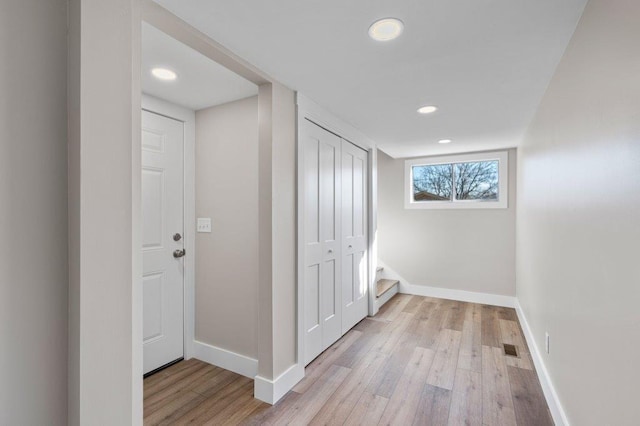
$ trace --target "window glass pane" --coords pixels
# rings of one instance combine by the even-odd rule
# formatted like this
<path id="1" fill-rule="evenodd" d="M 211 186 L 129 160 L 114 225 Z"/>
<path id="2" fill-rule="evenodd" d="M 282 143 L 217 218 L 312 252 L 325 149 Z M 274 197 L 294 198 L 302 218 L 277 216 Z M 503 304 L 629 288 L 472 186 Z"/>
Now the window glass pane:
<path id="1" fill-rule="evenodd" d="M 412 167 L 413 185 L 413 193 L 414 201 L 418 202 L 439 201 L 451 201 L 452 197 L 452 164 L 443 164 L 441 165 L 424 165 Z"/>
<path id="2" fill-rule="evenodd" d="M 455 173 L 456 177 L 455 184 L 456 200 L 463 200 L 498 201 L 499 164 L 498 160 L 491 161 L 460 163 L 455 164 Z"/>

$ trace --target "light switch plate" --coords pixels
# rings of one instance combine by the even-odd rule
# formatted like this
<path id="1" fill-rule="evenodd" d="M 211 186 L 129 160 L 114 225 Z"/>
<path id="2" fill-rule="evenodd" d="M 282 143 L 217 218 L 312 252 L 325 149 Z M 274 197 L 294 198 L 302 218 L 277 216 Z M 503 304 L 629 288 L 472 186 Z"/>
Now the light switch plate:
<path id="1" fill-rule="evenodd" d="M 197 218 L 197 232 L 200 233 L 211 233 L 212 231 L 212 222 L 211 218 Z"/>

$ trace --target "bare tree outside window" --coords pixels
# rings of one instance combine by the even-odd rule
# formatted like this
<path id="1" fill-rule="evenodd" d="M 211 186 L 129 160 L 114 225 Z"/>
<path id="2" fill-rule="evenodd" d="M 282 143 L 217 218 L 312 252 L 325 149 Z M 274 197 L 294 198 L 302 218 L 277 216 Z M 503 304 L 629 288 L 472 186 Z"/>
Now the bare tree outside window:
<path id="1" fill-rule="evenodd" d="M 483 161 L 481 162 L 469 162 L 450 164 L 412 166 L 414 201 L 420 202 L 437 201 L 452 201 L 453 189 L 455 187 L 455 200 L 467 200 L 494 201 L 498 200 L 499 174 L 499 161 Z"/>
<path id="2" fill-rule="evenodd" d="M 485 161 L 483 162 L 475 162 L 459 163 L 455 164 L 456 199 L 461 200 L 498 200 L 498 171 L 499 161 Z"/>
<path id="3" fill-rule="evenodd" d="M 453 164 L 444 164 L 442 165 L 434 165 L 414 166 L 412 170 L 413 178 L 413 192 L 415 201 L 451 201 L 452 192 Z"/>

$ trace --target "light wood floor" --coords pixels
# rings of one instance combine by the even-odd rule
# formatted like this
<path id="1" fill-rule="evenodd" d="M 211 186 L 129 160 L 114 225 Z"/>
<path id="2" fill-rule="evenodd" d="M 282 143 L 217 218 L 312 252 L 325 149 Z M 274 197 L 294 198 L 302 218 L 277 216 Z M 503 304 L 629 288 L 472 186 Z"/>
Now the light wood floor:
<path id="1" fill-rule="evenodd" d="M 253 380 L 196 360 L 183 361 L 146 379 L 144 383 L 144 415 L 146 425 L 209 424 L 213 425 L 258 424 L 387 425 L 554 425 L 548 409 L 514 310 L 489 306 L 408 295 L 397 295 L 384 306 L 376 317 L 365 319 L 309 365 L 304 379 L 276 405 L 272 407 L 253 398 Z M 505 356 L 502 343 L 516 345 L 519 357 Z"/>

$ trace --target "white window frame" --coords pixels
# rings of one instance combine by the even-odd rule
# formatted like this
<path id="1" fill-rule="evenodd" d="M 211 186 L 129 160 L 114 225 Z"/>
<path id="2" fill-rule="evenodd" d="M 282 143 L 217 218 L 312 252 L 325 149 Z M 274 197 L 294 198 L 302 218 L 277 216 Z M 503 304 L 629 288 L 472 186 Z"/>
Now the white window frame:
<path id="1" fill-rule="evenodd" d="M 405 209 L 504 209 L 508 208 L 508 151 L 499 151 L 497 152 L 492 152 L 432 157 L 427 157 L 405 160 L 405 167 L 404 196 L 405 204 Z M 491 161 L 497 161 L 499 162 L 498 169 L 499 178 L 498 189 L 498 201 L 467 200 L 436 201 L 414 201 L 413 196 L 413 179 L 412 172 L 414 166 L 449 164 L 472 162 Z"/>

